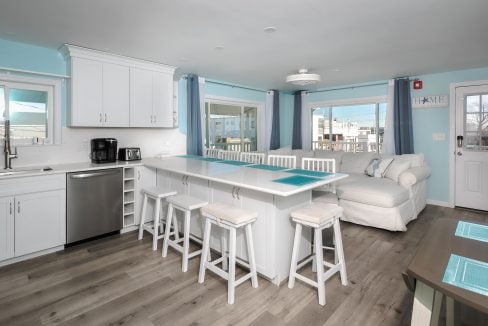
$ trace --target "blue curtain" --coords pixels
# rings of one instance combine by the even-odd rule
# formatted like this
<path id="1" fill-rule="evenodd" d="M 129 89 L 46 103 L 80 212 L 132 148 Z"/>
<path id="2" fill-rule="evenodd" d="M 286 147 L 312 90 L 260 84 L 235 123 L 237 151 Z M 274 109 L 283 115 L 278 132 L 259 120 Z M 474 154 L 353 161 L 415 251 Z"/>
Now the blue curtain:
<path id="1" fill-rule="evenodd" d="M 272 125 L 271 134 L 270 145 L 270 149 L 273 150 L 280 148 L 280 129 L 279 108 L 279 93 L 276 89 L 273 92 L 273 108 Z"/>
<path id="2" fill-rule="evenodd" d="M 406 77 L 401 79 L 396 79 L 394 83 L 394 110 L 393 115 L 394 125 L 394 129 L 395 151 L 397 155 L 414 153 L 412 117 L 412 111 L 410 91 L 410 80 Z"/>
<path id="3" fill-rule="evenodd" d="M 302 122 L 301 124 L 302 116 L 302 93 L 301 91 L 297 91 L 294 95 L 294 113 L 292 141 L 292 149 L 302 149 Z"/>
<path id="4" fill-rule="evenodd" d="M 201 112 L 200 103 L 199 84 L 199 80 L 198 76 L 192 74 L 187 77 L 187 148 L 187 154 L 192 155 L 202 155 L 202 129 Z"/>

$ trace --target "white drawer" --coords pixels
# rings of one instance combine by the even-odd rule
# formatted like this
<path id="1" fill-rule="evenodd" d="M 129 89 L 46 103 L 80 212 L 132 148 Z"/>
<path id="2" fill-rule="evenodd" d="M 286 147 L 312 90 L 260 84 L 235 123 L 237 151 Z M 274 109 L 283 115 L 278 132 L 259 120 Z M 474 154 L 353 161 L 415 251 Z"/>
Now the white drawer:
<path id="1" fill-rule="evenodd" d="M 35 176 L 21 177 L 10 178 L 2 180 L 0 180 L 0 196 L 9 196 L 21 194 L 33 193 L 43 191 L 55 190 L 62 189 L 66 189 L 66 174 L 62 173 L 63 174 L 55 174 Z"/>

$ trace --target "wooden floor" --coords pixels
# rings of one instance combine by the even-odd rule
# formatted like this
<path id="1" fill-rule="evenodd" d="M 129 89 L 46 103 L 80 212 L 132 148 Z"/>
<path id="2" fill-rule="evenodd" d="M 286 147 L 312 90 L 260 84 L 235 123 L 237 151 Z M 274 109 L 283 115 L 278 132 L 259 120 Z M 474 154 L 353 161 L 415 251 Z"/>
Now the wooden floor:
<path id="1" fill-rule="evenodd" d="M 278 287 L 263 279 L 259 278 L 259 289 L 253 289 L 248 281 L 237 288 L 235 305 L 227 305 L 226 283 L 208 271 L 204 286 L 197 283 L 199 257 L 191 260 L 188 273 L 181 273 L 180 256 L 170 249 L 168 257 L 162 260 L 160 250 L 154 253 L 151 249 L 150 237 L 146 236 L 143 241 L 137 241 L 135 233 L 119 235 L 71 248 L 59 253 L 52 254 L 0 268 L 0 325 L 27 325 L 50 324 L 77 325 L 265 325 L 409 325 L 413 294 L 406 289 L 401 274 L 406 268 L 419 242 L 434 219 L 448 217 L 457 217 L 488 222 L 488 215 L 466 210 L 427 206 L 418 219 L 408 225 L 408 232 L 396 233 L 346 223 L 342 223 L 346 258 L 350 284 L 346 287 L 341 286 L 338 275 L 329 280 L 326 285 L 327 305 L 323 307 L 318 305 L 315 290 L 297 280 L 294 290 L 289 290 L 286 285 Z M 463 324 L 488 325 L 487 316 L 461 306 Z"/>

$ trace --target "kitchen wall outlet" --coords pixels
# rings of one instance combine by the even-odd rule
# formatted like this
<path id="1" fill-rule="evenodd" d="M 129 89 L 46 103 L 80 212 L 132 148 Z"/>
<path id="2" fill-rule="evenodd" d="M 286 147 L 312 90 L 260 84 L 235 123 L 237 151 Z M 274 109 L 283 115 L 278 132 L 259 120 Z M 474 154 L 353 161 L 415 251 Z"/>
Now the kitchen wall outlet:
<path id="1" fill-rule="evenodd" d="M 433 133 L 432 135 L 432 139 L 435 141 L 445 141 L 446 137 L 446 134 L 444 133 Z"/>
<path id="2" fill-rule="evenodd" d="M 88 151 L 89 149 L 89 141 L 85 139 L 85 140 L 82 141 L 81 144 L 80 150 L 83 151 Z"/>

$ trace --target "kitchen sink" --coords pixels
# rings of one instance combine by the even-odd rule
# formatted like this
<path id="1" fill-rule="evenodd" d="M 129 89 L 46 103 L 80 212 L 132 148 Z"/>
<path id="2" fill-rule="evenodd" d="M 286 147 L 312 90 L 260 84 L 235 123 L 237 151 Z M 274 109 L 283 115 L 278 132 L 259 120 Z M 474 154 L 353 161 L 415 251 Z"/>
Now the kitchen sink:
<path id="1" fill-rule="evenodd" d="M 21 168 L 15 169 L 1 170 L 0 173 L 0 177 L 3 176 L 15 175 L 22 174 L 27 174 L 32 173 L 43 172 L 52 171 L 52 168 L 48 167 L 44 167 L 42 168 Z"/>

